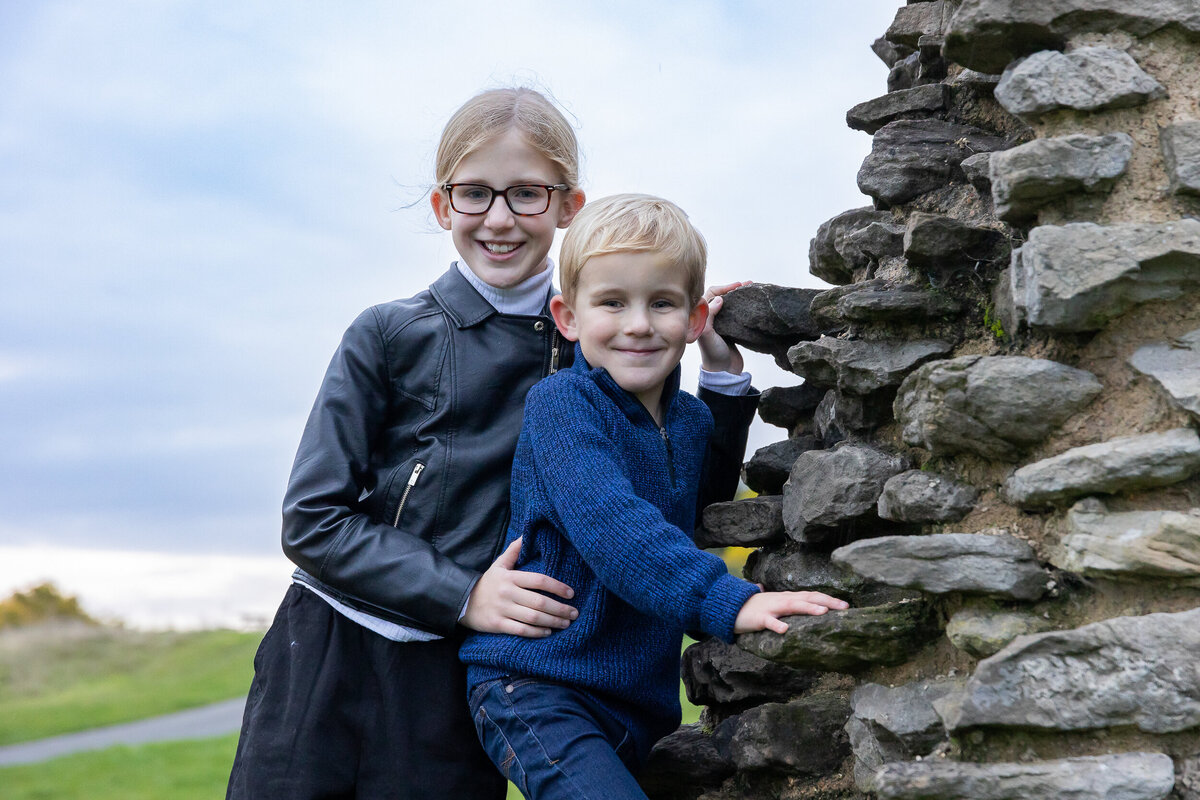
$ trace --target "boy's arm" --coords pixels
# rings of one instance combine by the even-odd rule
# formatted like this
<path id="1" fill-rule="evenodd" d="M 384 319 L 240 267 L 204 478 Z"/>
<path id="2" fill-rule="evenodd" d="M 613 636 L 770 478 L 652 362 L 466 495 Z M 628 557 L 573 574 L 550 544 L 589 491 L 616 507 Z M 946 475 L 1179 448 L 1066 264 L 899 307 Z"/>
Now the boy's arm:
<path id="1" fill-rule="evenodd" d="M 698 498 L 697 515 L 709 504 L 732 499 L 736 493 L 744 459 L 749 427 L 754 417 L 760 393 L 752 387 L 746 387 L 750 377 L 743 372 L 743 360 L 736 346 L 724 340 L 713 328 L 713 322 L 723 306 L 725 294 L 750 282 L 736 282 L 729 285 L 710 287 L 703 296 L 708 306 L 708 320 L 698 340 L 703 368 L 698 396 L 708 407 L 715 419 Z M 733 379 L 733 375 L 741 375 L 739 380 Z"/>
<path id="2" fill-rule="evenodd" d="M 418 535 L 377 522 L 361 511 L 360 500 L 370 469 L 369 458 L 387 414 L 390 391 L 382 335 L 374 310 L 367 310 L 350 326 L 331 362 L 304 431 L 284 499 L 282 537 L 284 554 L 303 570 L 367 611 L 409 626 L 444 634 L 453 630 L 481 573 L 455 563 Z"/>
<path id="3" fill-rule="evenodd" d="M 722 559 L 696 548 L 687 534 L 668 522 L 656 506 L 637 496 L 627 475 L 638 473 L 637 465 L 621 465 L 615 458 L 601 412 L 578 387 L 561 382 L 554 392 L 534 389 L 527 400 L 525 425 L 529 434 L 539 485 L 546 488 L 550 521 L 573 545 L 607 589 L 643 612 L 671 620 L 681 628 L 702 631 L 731 642 L 736 614 L 758 587 L 729 574 Z"/>

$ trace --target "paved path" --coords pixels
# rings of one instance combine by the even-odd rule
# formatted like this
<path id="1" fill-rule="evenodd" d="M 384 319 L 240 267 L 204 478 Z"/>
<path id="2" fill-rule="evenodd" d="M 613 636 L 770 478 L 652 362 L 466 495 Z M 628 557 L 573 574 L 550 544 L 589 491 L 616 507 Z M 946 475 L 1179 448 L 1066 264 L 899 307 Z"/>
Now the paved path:
<path id="1" fill-rule="evenodd" d="M 241 698 L 138 721 L 7 746 L 0 747 L 0 766 L 5 766 L 38 762 L 77 752 L 107 748 L 117 745 L 134 745 L 154 742 L 215 737 L 240 730 L 245 699 Z"/>

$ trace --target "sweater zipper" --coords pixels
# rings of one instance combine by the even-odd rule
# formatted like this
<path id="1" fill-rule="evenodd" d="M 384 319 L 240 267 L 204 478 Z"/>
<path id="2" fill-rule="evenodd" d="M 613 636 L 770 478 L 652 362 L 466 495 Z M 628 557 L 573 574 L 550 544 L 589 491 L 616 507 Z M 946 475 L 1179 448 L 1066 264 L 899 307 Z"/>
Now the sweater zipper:
<path id="1" fill-rule="evenodd" d="M 414 465 L 399 503 L 393 522 L 393 527 L 398 528 L 399 521 L 407 500 L 419 477 L 425 468 L 424 464 L 417 462 Z"/>
<path id="2" fill-rule="evenodd" d="M 558 370 L 559 359 L 560 355 L 559 340 L 559 335 L 556 328 L 552 333 L 551 348 L 551 357 L 549 370 L 549 374 L 555 374 Z"/>
<path id="3" fill-rule="evenodd" d="M 666 452 L 668 471 L 671 487 L 674 488 L 676 484 L 671 442 L 668 432 L 664 425 L 659 428 L 660 435 L 664 443 Z"/>

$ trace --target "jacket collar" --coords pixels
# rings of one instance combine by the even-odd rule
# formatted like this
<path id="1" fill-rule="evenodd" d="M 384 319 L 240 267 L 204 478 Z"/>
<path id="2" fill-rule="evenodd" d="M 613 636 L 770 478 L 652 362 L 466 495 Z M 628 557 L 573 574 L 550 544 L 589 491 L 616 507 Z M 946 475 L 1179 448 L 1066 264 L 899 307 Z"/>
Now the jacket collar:
<path id="1" fill-rule="evenodd" d="M 480 323 L 499 312 L 461 275 L 456 266 L 452 265 L 429 289 L 441 307 L 460 329 L 471 327 Z"/>
<path id="2" fill-rule="evenodd" d="M 438 303 L 459 329 L 472 327 L 499 313 L 460 272 L 455 261 L 449 270 L 430 286 L 430 290 Z M 559 293 L 552 287 L 541 310 L 542 315 L 549 316 L 546 304 L 551 296 Z"/>
<path id="3" fill-rule="evenodd" d="M 660 427 L 649 411 L 634 395 L 622 388 L 608 372 L 602 367 L 593 368 L 587 361 L 579 344 L 576 342 L 573 365 L 569 368 L 590 376 L 610 396 L 625 416 L 632 420 L 639 420 L 655 428 Z M 664 412 L 664 426 L 669 417 L 681 384 L 681 366 L 677 365 L 665 381 L 661 401 Z"/>

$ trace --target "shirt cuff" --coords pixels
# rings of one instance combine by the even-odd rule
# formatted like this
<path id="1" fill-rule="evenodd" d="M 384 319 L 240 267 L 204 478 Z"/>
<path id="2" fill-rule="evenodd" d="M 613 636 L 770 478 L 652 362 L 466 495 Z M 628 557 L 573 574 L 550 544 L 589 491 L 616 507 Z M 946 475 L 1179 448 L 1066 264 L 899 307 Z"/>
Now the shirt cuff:
<path id="1" fill-rule="evenodd" d="M 751 375 L 747 372 L 736 374 L 728 372 L 711 372 L 701 367 L 698 386 L 720 394 L 735 396 L 741 396 L 749 393 L 751 385 Z"/>

